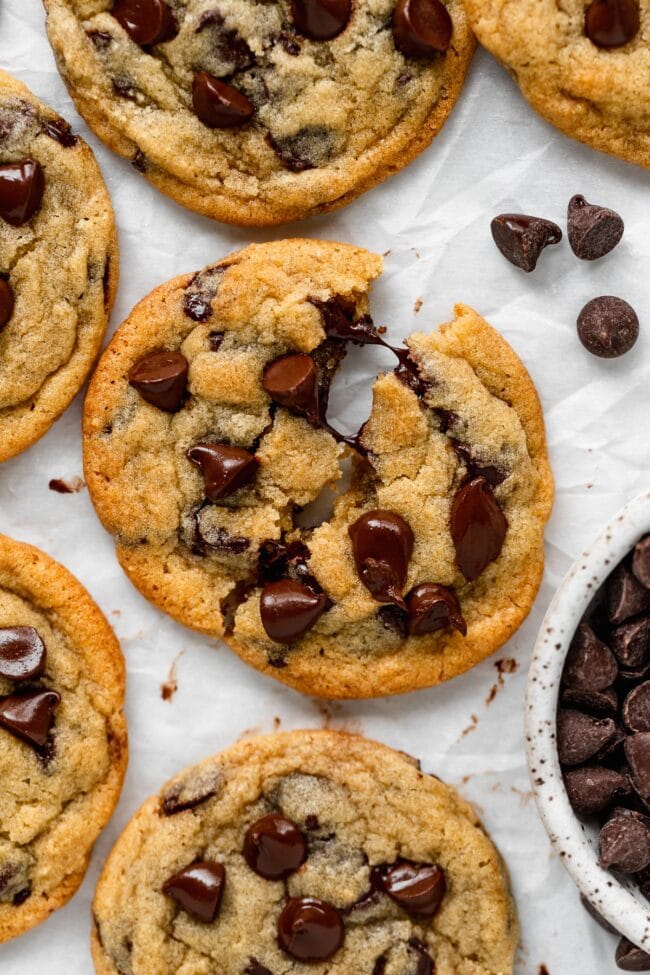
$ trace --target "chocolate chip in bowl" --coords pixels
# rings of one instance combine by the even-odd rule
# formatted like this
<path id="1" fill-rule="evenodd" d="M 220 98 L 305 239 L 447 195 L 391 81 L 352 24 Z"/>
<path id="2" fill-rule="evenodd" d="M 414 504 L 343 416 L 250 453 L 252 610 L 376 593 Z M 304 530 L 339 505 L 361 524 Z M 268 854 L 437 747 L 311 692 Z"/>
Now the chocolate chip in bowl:
<path id="1" fill-rule="evenodd" d="M 631 501 L 606 527 L 593 545 L 577 560 L 554 597 L 538 637 L 529 677 L 526 712 L 526 744 L 530 774 L 538 808 L 552 843 L 581 892 L 590 912 L 620 936 L 615 962 L 624 971 L 650 971 L 649 890 L 647 883 L 650 865 L 650 597 L 648 566 L 650 547 L 650 492 Z"/>

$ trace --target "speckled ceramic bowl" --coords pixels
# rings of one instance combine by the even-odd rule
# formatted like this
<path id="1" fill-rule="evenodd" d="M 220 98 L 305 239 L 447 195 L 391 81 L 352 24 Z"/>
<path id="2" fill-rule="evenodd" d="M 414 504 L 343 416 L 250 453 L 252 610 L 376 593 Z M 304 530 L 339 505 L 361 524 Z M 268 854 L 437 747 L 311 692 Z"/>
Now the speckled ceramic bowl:
<path id="1" fill-rule="evenodd" d="M 598 866 L 597 832 L 582 823 L 572 810 L 564 786 L 557 753 L 555 729 L 560 683 L 566 654 L 577 626 L 610 573 L 643 535 L 650 532 L 650 493 L 644 493 L 632 501 L 613 518 L 593 544 L 574 564 L 552 600 L 537 641 L 529 676 L 526 706 L 526 745 L 529 770 L 539 811 L 551 841 L 580 890 L 598 912 L 634 944 L 650 953 L 650 905 L 634 887 Z"/>

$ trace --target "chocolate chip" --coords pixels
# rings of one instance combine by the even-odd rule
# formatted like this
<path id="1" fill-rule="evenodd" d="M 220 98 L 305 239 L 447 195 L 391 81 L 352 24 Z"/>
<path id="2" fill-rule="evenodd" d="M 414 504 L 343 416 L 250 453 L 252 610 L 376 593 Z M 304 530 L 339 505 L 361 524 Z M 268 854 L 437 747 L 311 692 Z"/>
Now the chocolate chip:
<path id="1" fill-rule="evenodd" d="M 650 589 L 650 535 L 645 535 L 636 545 L 633 551 L 632 566 L 632 571 L 634 575 L 638 580 L 646 589 Z"/>
<path id="2" fill-rule="evenodd" d="M 195 808 L 215 796 L 223 783 L 223 777 L 220 769 L 212 767 L 196 772 L 192 770 L 190 774 L 182 774 L 172 782 L 163 796 L 161 805 L 164 815 L 171 816 Z"/>
<path id="3" fill-rule="evenodd" d="M 137 103 L 139 90 L 131 80 L 125 77 L 112 78 L 112 86 L 116 94 L 121 97 Z"/>
<path id="4" fill-rule="evenodd" d="M 632 873 L 645 869 L 650 863 L 650 821 L 646 816 L 631 810 L 617 808 L 599 833 L 599 864 L 605 869 L 615 868 L 625 873 Z"/>
<path id="5" fill-rule="evenodd" d="M 439 866 L 425 863 L 414 863 L 405 859 L 401 859 L 389 867 L 381 870 L 381 888 L 404 910 L 413 916 L 431 918 L 436 914 L 446 893 L 446 884 L 445 873 Z"/>
<path id="6" fill-rule="evenodd" d="M 301 53 L 301 46 L 296 39 L 295 36 L 287 31 L 281 31 L 278 36 L 278 40 L 283 50 L 288 54 L 295 57 Z"/>
<path id="7" fill-rule="evenodd" d="M 244 449 L 213 442 L 196 444 L 187 451 L 187 458 L 202 471 L 204 479 L 204 493 L 209 500 L 216 501 L 229 496 L 239 489 L 248 485 L 255 479 L 259 465 L 257 458 Z"/>
<path id="8" fill-rule="evenodd" d="M 407 579 L 408 567 L 413 551 L 414 537 L 411 527 L 401 516 L 391 511 L 379 509 L 367 512 L 358 518 L 348 529 L 357 572 L 361 581 L 375 599 L 380 602 L 395 603 L 406 610 L 406 605 L 402 592 Z"/>
<path id="9" fill-rule="evenodd" d="M 237 555 L 244 553 L 250 548 L 250 540 L 243 536 L 233 536 L 225 528 L 211 524 L 208 516 L 210 508 L 202 508 L 196 515 L 196 525 L 198 534 L 202 542 L 211 549 Z"/>
<path id="10" fill-rule="evenodd" d="M 60 694 L 51 690 L 33 690 L 0 698 L 0 726 L 37 749 L 45 746 L 54 720 L 54 713 L 61 701 Z"/>
<path id="11" fill-rule="evenodd" d="M 493 219 L 491 225 L 492 236 L 498 248 L 509 262 L 527 272 L 532 272 L 535 268 L 542 252 L 546 246 L 559 243 L 562 238 L 562 232 L 559 226 L 545 219 L 523 214 L 501 214 Z"/>
<path id="12" fill-rule="evenodd" d="M 617 727 L 612 719 L 598 719 L 578 711 L 567 709 L 559 709 L 557 723 L 557 734 L 558 752 L 561 765 L 574 766 L 582 764 L 588 761 L 608 747 L 617 737 Z"/>
<path id="13" fill-rule="evenodd" d="M 565 773 L 564 781 L 570 803 L 577 814 L 585 816 L 592 816 L 611 806 L 616 799 L 630 794 L 631 790 L 630 782 L 626 776 L 614 770 L 597 766 L 590 766 L 571 770 Z"/>
<path id="14" fill-rule="evenodd" d="M 486 478 L 478 477 L 461 487 L 455 496 L 451 511 L 451 533 L 456 553 L 456 563 L 468 582 L 477 579 L 489 564 L 497 559 L 501 552 L 508 526 L 507 520 L 496 500 Z"/>
<path id="15" fill-rule="evenodd" d="M 180 352 L 163 350 L 150 353 L 138 360 L 128 372 L 128 383 L 139 392 L 143 399 L 162 410 L 171 413 L 177 412 L 182 406 L 187 391 L 188 362 Z"/>
<path id="16" fill-rule="evenodd" d="M 650 592 L 640 585 L 637 579 L 629 570 L 625 564 L 620 564 L 609 578 L 607 586 L 607 607 L 609 620 L 613 623 L 621 623 L 636 615 L 650 608 Z"/>
<path id="17" fill-rule="evenodd" d="M 294 134 L 282 136 L 274 136 L 271 132 L 267 134 L 266 140 L 286 168 L 293 172 L 302 172 L 325 164 L 331 157 L 335 147 L 335 137 L 331 129 L 324 126 L 313 125 L 303 127 Z"/>
<path id="18" fill-rule="evenodd" d="M 231 74 L 245 70 L 255 64 L 255 57 L 252 50 L 242 36 L 234 29 L 228 29 L 225 25 L 224 17 L 219 10 L 211 10 L 203 13 L 200 17 L 196 30 L 197 35 L 209 27 L 212 31 L 212 42 L 214 55 L 225 68 L 223 74 Z"/>
<path id="19" fill-rule="evenodd" d="M 225 886 L 226 874 L 223 864 L 213 861 L 197 861 L 184 868 L 163 883 L 162 892 L 174 900 L 191 916 L 202 923 L 212 923 L 216 918 L 221 902 Z"/>
<path id="20" fill-rule="evenodd" d="M 384 343 L 369 315 L 356 316 L 356 308 L 355 303 L 342 296 L 336 296 L 325 301 L 313 298 L 309 299 L 310 303 L 319 309 L 322 317 L 323 327 L 328 338 L 340 341 L 350 342 L 357 345 L 376 344 L 382 345 Z"/>
<path id="21" fill-rule="evenodd" d="M 65 148 L 71 148 L 78 144 L 78 137 L 72 132 L 70 124 L 61 118 L 46 121 L 44 127 L 47 134 L 58 142 Z"/>
<path id="22" fill-rule="evenodd" d="M 422 377 L 418 364 L 405 349 L 406 354 L 400 357 L 399 365 L 395 368 L 394 373 L 397 379 L 414 392 L 418 398 L 422 398 L 428 390 L 429 385 Z"/>
<path id="23" fill-rule="evenodd" d="M 613 629 L 611 636 L 612 648 L 625 669 L 634 670 L 644 669 L 648 664 L 650 653 L 650 617 L 643 617 L 637 620 L 627 623 Z"/>
<path id="24" fill-rule="evenodd" d="M 431 633 L 450 626 L 454 628 L 464 636 L 467 632 L 467 626 L 463 617 L 459 601 L 454 591 L 442 585 L 431 583 L 423 583 L 411 590 L 406 599 L 406 605 L 408 613 L 408 634 L 416 636 Z"/>
<path id="25" fill-rule="evenodd" d="M 262 378 L 262 387 L 274 402 L 284 407 L 296 410 L 311 420 L 316 420 L 319 415 L 318 392 L 318 380 L 316 366 L 312 357 L 306 354 L 291 354 L 275 360 L 265 368 Z"/>
<path id="26" fill-rule="evenodd" d="M 483 477 L 493 489 L 505 481 L 509 475 L 507 471 L 502 468 L 495 465 L 486 465 L 476 460 L 472 453 L 470 448 L 465 444 L 451 438 L 450 442 L 455 452 L 465 465 L 470 478 Z M 436 410 L 437 415 L 446 411 Z M 441 422 L 441 431 L 446 432 L 442 427 Z M 448 412 L 448 416 L 454 415 Z"/>
<path id="27" fill-rule="evenodd" d="M 226 269 L 220 266 L 207 268 L 195 276 L 185 293 L 183 301 L 183 312 L 193 320 L 199 322 L 205 322 L 213 315 L 212 302 L 218 291 L 219 285 Z"/>
<path id="28" fill-rule="evenodd" d="M 439 0 L 399 0 L 393 13 L 392 26 L 393 37 L 396 48 L 408 57 L 423 58 L 432 58 L 449 49 L 453 32 L 453 22 L 446 6 Z"/>
<path id="29" fill-rule="evenodd" d="M 277 931 L 279 946 L 289 955 L 299 961 L 308 963 L 328 960 L 339 950 L 344 941 L 345 931 L 341 915 L 332 905 L 313 897 L 289 898 L 278 917 Z"/>
<path id="30" fill-rule="evenodd" d="M 270 814 L 252 824 L 246 832 L 243 851 L 247 863 L 254 872 L 268 880 L 276 880 L 285 879 L 297 870 L 307 859 L 307 843 L 305 837 L 294 822 L 277 814 Z"/>
<path id="31" fill-rule="evenodd" d="M 563 707 L 585 711 L 591 714 L 615 718 L 618 710 L 618 697 L 614 688 L 609 688 L 604 691 L 581 691 L 570 688 L 565 688 L 562 693 L 562 703 Z"/>
<path id="32" fill-rule="evenodd" d="M 612 251 L 620 241 L 624 232 L 624 223 L 620 215 L 610 209 L 588 203 L 583 195 L 575 195 L 570 201 L 568 207 L 568 237 L 571 248 L 578 258 L 590 261 L 597 260 Z"/>
<path id="33" fill-rule="evenodd" d="M 568 652 L 563 673 L 563 681 L 566 686 L 583 691 L 603 691 L 612 686 L 618 675 L 618 665 L 613 653 L 596 635 L 588 624 L 581 622 Z"/>
<path id="34" fill-rule="evenodd" d="M 333 39 L 345 29 L 350 19 L 352 7 L 352 0 L 291 0 L 291 11 L 294 24 L 297 31 L 304 36 L 315 41 L 324 41 Z"/>
<path id="35" fill-rule="evenodd" d="M 169 5 L 162 0 L 116 0 L 111 11 L 112 14 L 135 43 L 144 47 L 159 44 L 170 40 L 178 34 L 178 25 L 173 12 Z"/>
<path id="36" fill-rule="evenodd" d="M 615 957 L 617 966 L 622 970 L 636 972 L 650 971 L 650 955 L 627 940 L 626 938 L 622 937 L 617 947 Z"/>
<path id="37" fill-rule="evenodd" d="M 40 209 L 45 187 L 45 181 L 43 171 L 40 163 L 31 159 L 26 159 L 19 162 L 0 165 L 0 217 L 12 226 L 17 227 L 26 223 Z"/>
<path id="38" fill-rule="evenodd" d="M 623 720 L 627 728 L 633 732 L 650 732 L 650 682 L 645 682 L 631 690 L 623 702 L 622 713 Z"/>
<path id="39" fill-rule="evenodd" d="M 631 769 L 634 785 L 643 799 L 650 799 L 650 732 L 640 732 L 627 738 L 625 742 L 625 754 Z"/>
<path id="40" fill-rule="evenodd" d="M 417 955 L 417 963 L 414 975 L 434 975 L 434 966 L 433 961 L 424 943 L 414 936 L 409 939 L 409 946 Z"/>
<path id="41" fill-rule="evenodd" d="M 223 341 L 226 334 L 222 332 L 214 331 L 209 333 L 208 339 L 211 352 L 217 352 L 220 348 Z"/>
<path id="42" fill-rule="evenodd" d="M 585 32 L 587 37 L 597 46 L 601 48 L 614 48 L 623 46 L 635 38 L 640 29 L 640 13 L 638 0 L 592 0 L 585 12 Z"/>
<path id="43" fill-rule="evenodd" d="M 10 321 L 13 314 L 15 301 L 13 290 L 9 282 L 5 279 L 0 277 L 0 330 Z"/>
<path id="44" fill-rule="evenodd" d="M 263 588 L 260 599 L 260 613 L 263 626 L 270 639 L 281 644 L 289 644 L 303 637 L 315 624 L 327 607 L 328 601 L 326 594 L 316 592 L 310 587 L 300 582 L 289 579 L 285 579 L 268 583 Z"/>
<path id="45" fill-rule="evenodd" d="M 578 335 L 585 348 L 594 355 L 603 358 L 614 358 L 624 355 L 633 347 L 637 340 L 639 332 L 639 322 L 636 312 L 626 301 L 613 296 L 600 296 L 587 303 L 579 314 L 577 323 Z"/>
<path id="46" fill-rule="evenodd" d="M 251 101 L 238 89 L 222 81 L 205 71 L 199 71 L 194 77 L 192 98 L 194 111 L 201 122 L 210 128 L 229 128 L 243 125 L 251 119 L 255 110 Z"/>
<path id="47" fill-rule="evenodd" d="M 145 155 L 139 148 L 131 160 L 131 164 L 137 171 L 141 173 L 145 173 L 147 168 L 147 163 Z"/>
<path id="48" fill-rule="evenodd" d="M 113 36 L 110 33 L 102 31 L 89 31 L 87 35 L 97 50 L 102 51 L 106 50 L 114 40 Z"/>
<path id="49" fill-rule="evenodd" d="M 244 975 L 272 975 L 271 971 L 267 968 L 259 963 L 256 958 L 251 958 L 248 963 L 246 968 L 244 971 Z"/>
<path id="50" fill-rule="evenodd" d="M 45 667 L 46 649 L 44 644 L 36 629 L 30 626 L 0 628 L 0 676 L 15 681 L 24 681 L 41 675 Z"/>

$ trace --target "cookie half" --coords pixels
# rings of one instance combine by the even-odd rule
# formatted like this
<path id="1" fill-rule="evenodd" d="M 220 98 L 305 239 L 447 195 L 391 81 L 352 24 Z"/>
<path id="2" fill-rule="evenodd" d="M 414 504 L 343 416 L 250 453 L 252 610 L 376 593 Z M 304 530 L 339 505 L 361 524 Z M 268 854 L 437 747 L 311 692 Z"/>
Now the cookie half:
<path id="1" fill-rule="evenodd" d="M 637 0 L 567 0 L 559 5 L 553 0 L 518 0 L 517 4 L 503 0 L 463 0 L 478 40 L 510 70 L 526 98 L 541 115 L 568 135 L 595 148 L 646 167 L 650 167 L 650 103 L 647 80 L 650 69 L 650 8 Z"/>
<path id="2" fill-rule="evenodd" d="M 105 618 L 86 591 L 66 569 L 35 548 L 0 536 L 0 827 L 0 943 L 16 937 L 41 922 L 70 899 L 83 880 L 95 840 L 107 822 L 119 798 L 127 760 L 126 730 L 122 709 L 124 694 L 124 665 L 119 645 Z"/>
<path id="3" fill-rule="evenodd" d="M 539 400 L 525 368 L 505 341 L 477 313 L 458 305 L 455 320 L 431 334 L 415 334 L 396 352 L 396 368 L 376 380 L 371 416 L 356 438 L 341 437 L 326 420 L 329 385 L 350 344 L 385 343 L 369 316 L 368 289 L 383 267 L 379 257 L 348 245 L 308 240 L 290 240 L 252 246 L 196 274 L 177 278 L 156 289 L 133 310 L 104 353 L 89 389 L 84 414 L 84 473 L 98 514 L 115 539 L 120 562 L 141 593 L 176 619 L 212 637 L 221 637 L 252 666 L 306 693 L 331 698 L 380 696 L 433 685 L 463 672 L 498 648 L 517 628 L 531 608 L 543 571 L 543 530 L 551 508 L 553 491 Z M 336 494 L 332 517 L 313 526 L 311 504 L 338 487 L 344 454 L 353 454 L 352 485 Z"/>
<path id="4" fill-rule="evenodd" d="M 461 0 L 278 0 L 272 2 L 183 0 L 117 0 L 112 4 L 97 0 L 45 0 L 48 33 L 62 77 L 88 125 L 114 150 L 127 158 L 157 188 L 188 208 L 225 222 L 257 226 L 283 223 L 342 206 L 411 161 L 438 133 L 459 95 L 475 46 Z"/>
<path id="5" fill-rule="evenodd" d="M 10 458 L 37 441 L 68 406 L 84 382 L 99 351 L 117 287 L 118 271 L 118 248 L 112 208 L 108 193 L 91 149 L 55 112 L 38 101 L 24 85 L 0 70 L 0 462 Z"/>
<path id="6" fill-rule="evenodd" d="M 456 792 L 435 777 L 420 772 L 417 761 L 359 736 L 329 731 L 298 731 L 246 740 L 176 776 L 142 806 L 118 840 L 104 868 L 94 899 L 93 959 L 99 975 L 173 975 L 209 975 L 217 959 L 221 975 L 298 975 L 309 971 L 345 975 L 352 972 L 403 975 L 510 975 L 519 932 L 503 862 L 471 808 Z"/>

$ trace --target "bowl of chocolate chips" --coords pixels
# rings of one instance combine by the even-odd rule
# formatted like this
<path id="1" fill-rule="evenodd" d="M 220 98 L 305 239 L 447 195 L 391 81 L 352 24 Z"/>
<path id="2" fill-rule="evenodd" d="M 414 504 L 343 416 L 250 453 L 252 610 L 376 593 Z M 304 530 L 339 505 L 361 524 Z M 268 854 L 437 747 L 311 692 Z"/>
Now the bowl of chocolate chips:
<path id="1" fill-rule="evenodd" d="M 526 744 L 529 768 L 538 808 L 552 843 L 582 893 L 583 903 L 596 920 L 619 937 L 611 946 L 618 967 L 625 971 L 650 971 L 650 491 L 630 502 L 606 527 L 591 547 L 576 561 L 552 600 L 537 641 L 528 682 L 526 714 Z"/>

